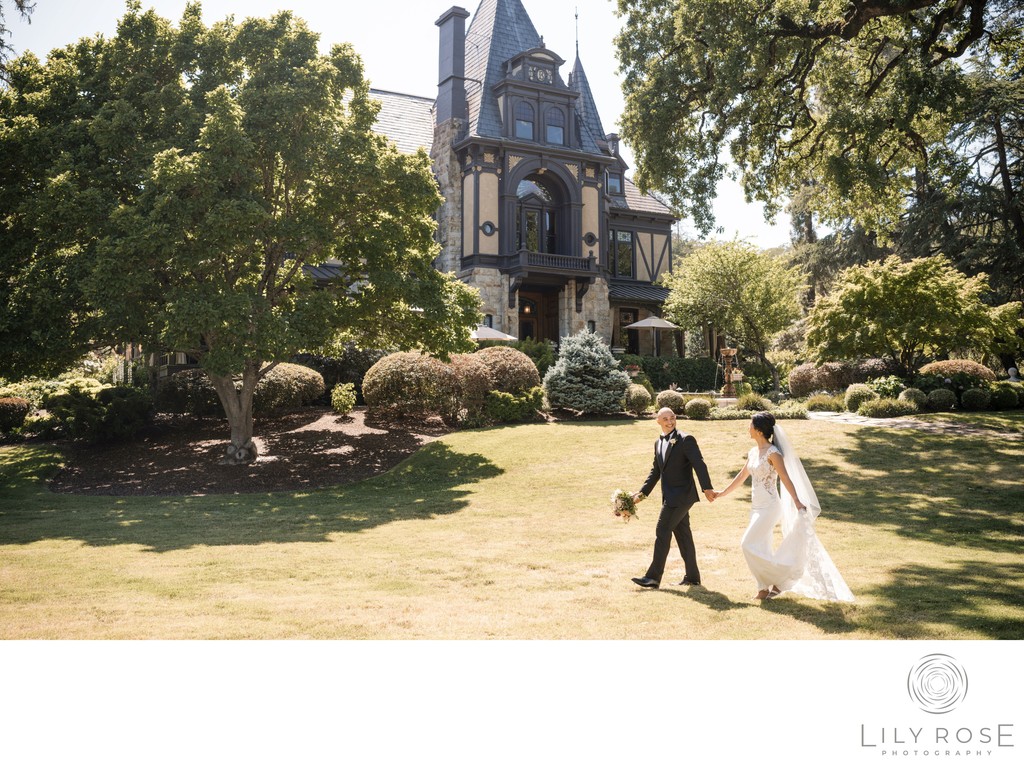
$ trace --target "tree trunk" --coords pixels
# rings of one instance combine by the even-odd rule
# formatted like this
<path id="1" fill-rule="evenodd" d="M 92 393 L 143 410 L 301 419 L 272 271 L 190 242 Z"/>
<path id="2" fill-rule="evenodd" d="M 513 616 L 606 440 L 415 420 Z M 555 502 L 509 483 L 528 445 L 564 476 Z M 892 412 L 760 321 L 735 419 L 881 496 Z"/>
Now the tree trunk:
<path id="1" fill-rule="evenodd" d="M 208 374 L 217 392 L 226 414 L 231 432 L 231 440 L 224 457 L 218 463 L 228 465 L 239 465 L 254 462 L 258 456 L 258 451 L 253 439 L 253 397 L 258 377 L 259 364 L 247 363 L 242 374 L 241 388 L 237 389 L 233 377 Z"/>
<path id="2" fill-rule="evenodd" d="M 1016 203 L 1016 196 L 1009 170 L 1005 141 L 1000 120 L 997 116 L 994 122 L 999 171 L 1003 189 L 1003 195 L 1006 206 L 1007 217 L 1013 229 L 1015 241 L 1019 247 L 1024 248 L 1024 216 Z"/>

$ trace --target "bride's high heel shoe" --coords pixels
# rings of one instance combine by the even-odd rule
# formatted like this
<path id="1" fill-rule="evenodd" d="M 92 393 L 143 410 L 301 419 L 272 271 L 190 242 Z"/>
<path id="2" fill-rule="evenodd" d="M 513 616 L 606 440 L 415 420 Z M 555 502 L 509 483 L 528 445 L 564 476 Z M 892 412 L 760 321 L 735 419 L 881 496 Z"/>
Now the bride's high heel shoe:
<path id="1" fill-rule="evenodd" d="M 766 600 L 772 599 L 780 595 L 781 591 L 777 587 L 773 585 L 771 591 L 766 594 Z"/>

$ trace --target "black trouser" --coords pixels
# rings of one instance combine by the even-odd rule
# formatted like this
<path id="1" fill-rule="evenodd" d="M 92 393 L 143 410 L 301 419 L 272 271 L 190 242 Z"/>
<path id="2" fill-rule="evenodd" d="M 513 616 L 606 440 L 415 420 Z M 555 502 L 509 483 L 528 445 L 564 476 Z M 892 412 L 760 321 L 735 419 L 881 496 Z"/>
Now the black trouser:
<path id="1" fill-rule="evenodd" d="M 663 575 L 673 535 L 676 540 L 685 565 L 685 579 L 694 582 L 700 582 L 700 574 L 698 569 L 694 542 L 689 522 L 689 513 L 692 503 L 677 507 L 662 506 L 656 529 L 656 537 L 652 562 L 646 574 L 647 578 L 660 582 Z"/>

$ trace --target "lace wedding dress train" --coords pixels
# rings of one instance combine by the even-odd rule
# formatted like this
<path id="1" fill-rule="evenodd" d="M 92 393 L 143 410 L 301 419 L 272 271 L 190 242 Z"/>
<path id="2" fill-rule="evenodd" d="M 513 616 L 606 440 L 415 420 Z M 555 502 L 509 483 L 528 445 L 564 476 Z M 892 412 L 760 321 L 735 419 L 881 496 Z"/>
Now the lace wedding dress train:
<path id="1" fill-rule="evenodd" d="M 816 599 L 835 601 L 854 601 L 853 595 L 815 533 L 814 520 L 821 511 L 817 498 L 800 461 L 781 427 L 775 425 L 775 443 L 762 452 L 755 446 L 749 452 L 747 465 L 752 477 L 752 504 L 750 522 L 741 542 L 741 548 L 759 589 L 769 590 L 773 585 L 783 592 L 790 591 Z M 780 453 L 798 496 L 808 508 L 800 514 L 785 488 L 780 486 L 778 474 L 767 458 L 773 451 Z M 781 520 L 783 539 L 778 548 L 773 550 L 773 529 Z"/>

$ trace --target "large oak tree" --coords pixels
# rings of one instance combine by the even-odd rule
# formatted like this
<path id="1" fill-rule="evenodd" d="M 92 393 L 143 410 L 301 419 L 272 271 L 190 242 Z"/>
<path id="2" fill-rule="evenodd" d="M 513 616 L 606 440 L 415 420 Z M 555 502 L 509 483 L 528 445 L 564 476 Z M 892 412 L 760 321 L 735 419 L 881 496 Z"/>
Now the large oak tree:
<path id="1" fill-rule="evenodd" d="M 260 377 L 299 350 L 317 350 L 353 340 L 367 347 L 423 348 L 443 355 L 469 346 L 468 331 L 477 319 L 478 296 L 460 281 L 435 271 L 434 214 L 440 200 L 425 152 L 407 157 L 372 130 L 377 112 L 358 57 L 346 44 L 318 54 L 316 35 L 290 14 L 204 25 L 198 4 L 188 5 L 178 26 L 131 1 L 113 39 L 89 38 L 50 54 L 44 65 L 30 54 L 10 62 L 10 86 L 0 93 L 0 251 L 4 276 L 0 284 L 0 344 L 7 375 L 58 370 L 90 344 L 133 341 L 150 350 L 182 351 L 198 359 L 218 391 L 231 427 L 230 460 L 254 459 L 252 397 Z M 314 283 L 309 267 L 319 268 L 320 285 Z"/>

